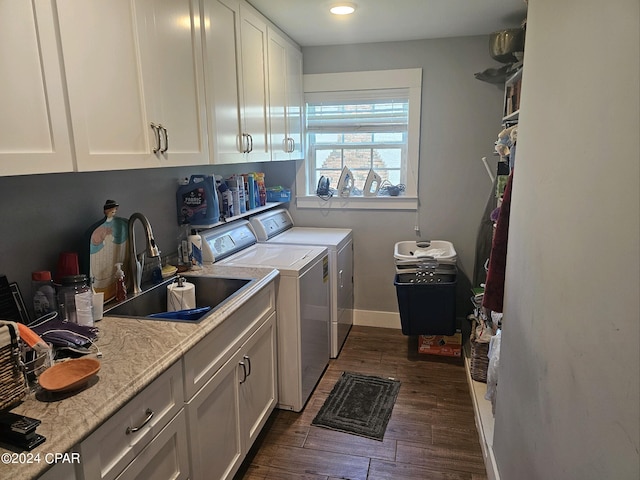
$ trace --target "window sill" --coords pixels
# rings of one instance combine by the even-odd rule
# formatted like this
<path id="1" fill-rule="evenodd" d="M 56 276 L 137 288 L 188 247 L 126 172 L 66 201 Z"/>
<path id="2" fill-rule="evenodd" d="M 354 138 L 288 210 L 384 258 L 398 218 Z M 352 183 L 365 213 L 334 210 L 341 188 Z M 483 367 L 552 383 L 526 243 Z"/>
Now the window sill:
<path id="1" fill-rule="evenodd" d="M 296 207 L 299 209 L 334 209 L 373 210 L 405 210 L 416 211 L 418 207 L 418 198 L 405 196 L 389 197 L 344 197 L 334 196 L 327 199 L 326 200 L 314 195 L 315 196 L 300 196 L 296 197 Z"/>

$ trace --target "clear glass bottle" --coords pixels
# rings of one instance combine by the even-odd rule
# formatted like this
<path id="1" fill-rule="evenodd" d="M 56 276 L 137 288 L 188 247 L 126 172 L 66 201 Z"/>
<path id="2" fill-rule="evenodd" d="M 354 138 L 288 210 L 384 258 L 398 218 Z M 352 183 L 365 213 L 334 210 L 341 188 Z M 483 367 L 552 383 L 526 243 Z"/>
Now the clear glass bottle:
<path id="1" fill-rule="evenodd" d="M 36 272 L 32 272 L 32 281 L 33 303 L 35 318 L 37 319 L 48 313 L 55 311 L 57 308 L 55 288 L 50 271 L 38 271 Z"/>
<path id="2" fill-rule="evenodd" d="M 59 313 L 64 320 L 81 325 L 90 326 L 94 326 L 93 313 L 93 293 L 85 274 L 66 276 L 61 279 L 62 284 L 58 291 Z"/>

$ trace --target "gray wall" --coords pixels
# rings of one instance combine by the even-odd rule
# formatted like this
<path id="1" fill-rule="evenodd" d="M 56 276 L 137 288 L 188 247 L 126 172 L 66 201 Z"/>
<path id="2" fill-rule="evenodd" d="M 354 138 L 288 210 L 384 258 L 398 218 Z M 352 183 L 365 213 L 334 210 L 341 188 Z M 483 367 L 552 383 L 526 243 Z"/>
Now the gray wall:
<path id="1" fill-rule="evenodd" d="M 468 314 L 468 279 L 473 276 L 476 231 L 492 186 L 480 158 L 491 154 L 500 123 L 503 94 L 501 88 L 475 79 L 473 74 L 495 65 L 488 54 L 488 40 L 485 36 L 406 42 L 309 48 L 304 49 L 304 73 L 312 73 L 421 67 L 423 71 L 423 100 L 419 192 L 421 205 L 418 218 L 422 238 L 452 240 L 459 255 L 459 317 Z M 140 170 L 117 172 L 78 173 L 0 178 L 0 198 L 3 232 L 0 236 L 0 272 L 8 275 L 10 281 L 17 281 L 26 295 L 29 288 L 30 271 L 43 269 L 54 270 L 59 252 L 80 250 L 83 232 L 102 216 L 102 205 L 108 197 L 120 202 L 119 215 L 125 217 L 136 211 L 144 213 L 151 221 L 157 241 L 163 253 L 173 252 L 177 244 L 178 228 L 175 222 L 175 192 L 177 179 L 195 173 L 226 174 L 258 170 L 266 172 L 267 185 L 280 184 L 293 187 L 298 161 L 257 164 Z M 292 214 L 299 225 L 345 227 L 353 228 L 355 241 L 355 300 L 357 309 L 397 312 L 392 251 L 396 241 L 415 239 L 416 212 L 378 211 L 339 211 L 297 210 L 292 202 Z"/>
<path id="2" fill-rule="evenodd" d="M 335 210 L 325 211 L 291 208 L 294 219 L 301 225 L 345 227 L 354 229 L 355 253 L 355 303 L 357 309 L 396 312 L 398 307 L 393 280 L 394 276 L 393 247 L 397 241 L 417 239 L 414 227 L 417 218 L 421 238 L 450 240 L 457 251 L 460 272 L 458 290 L 458 316 L 465 317 L 469 312 L 469 278 L 473 277 L 476 234 L 484 208 L 493 187 L 481 161 L 482 155 L 491 157 L 494 142 L 499 131 L 502 112 L 503 92 L 500 87 L 476 80 L 473 74 L 495 65 L 488 52 L 488 37 L 481 36 L 404 42 L 303 48 L 305 74 L 422 67 L 423 73 L 422 113 L 419 176 L 420 212 L 379 211 Z"/>
<path id="3" fill-rule="evenodd" d="M 213 166 L 104 172 L 78 173 L 0 177 L 0 219 L 2 226 L 0 237 L 0 274 L 6 274 L 10 282 L 17 281 L 25 298 L 30 294 L 30 273 L 39 269 L 55 272 L 59 253 L 63 251 L 82 251 L 83 235 L 90 226 L 103 217 L 103 206 L 106 199 L 115 199 L 120 205 L 117 216 L 128 217 L 135 212 L 141 212 L 149 218 L 158 244 L 163 255 L 175 253 L 178 242 L 179 229 L 177 224 L 175 197 L 178 179 L 196 173 L 228 175 L 234 171 L 243 172 L 261 170 L 261 164 L 245 164 L 236 166 Z"/>
<path id="4" fill-rule="evenodd" d="M 640 447 L 640 259 L 640 73 L 639 2 L 635 0 L 569 0 L 562 2 L 530 2 L 529 9 L 518 146 L 513 189 L 506 278 L 505 313 L 497 396 L 494 448 L 501 479 L 640 479 L 639 453 Z"/>

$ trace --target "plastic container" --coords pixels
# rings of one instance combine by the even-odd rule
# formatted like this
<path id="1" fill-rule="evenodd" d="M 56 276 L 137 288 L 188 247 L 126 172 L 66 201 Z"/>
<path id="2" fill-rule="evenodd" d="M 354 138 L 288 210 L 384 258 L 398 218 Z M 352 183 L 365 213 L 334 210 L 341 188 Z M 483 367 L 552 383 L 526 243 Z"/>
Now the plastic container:
<path id="1" fill-rule="evenodd" d="M 193 226 L 197 226 L 210 225 L 218 222 L 220 215 L 219 204 L 214 176 L 196 175 L 192 175 L 187 183 L 179 186 L 176 195 L 177 215 L 178 225 L 189 224 Z"/>
<path id="2" fill-rule="evenodd" d="M 50 271 L 38 271 L 36 272 L 32 272 L 32 281 L 33 303 L 34 311 L 36 319 L 51 312 L 56 311 L 57 307 L 55 288 Z"/>
<path id="3" fill-rule="evenodd" d="M 246 198 L 244 185 L 245 185 L 243 176 L 234 174 L 227 179 L 227 184 L 233 192 L 234 198 L 234 210 L 235 216 L 246 212 Z"/>
<path id="4" fill-rule="evenodd" d="M 457 271 L 455 267 L 446 273 L 442 273 L 434 271 L 427 272 L 400 273 L 395 275 L 395 282 L 403 335 L 453 335 L 456 331 L 456 283 Z"/>
<path id="5" fill-rule="evenodd" d="M 58 291 L 59 313 L 64 320 L 81 325 L 89 326 L 93 326 L 94 322 L 93 317 L 93 293 L 88 283 L 87 276 L 83 274 L 68 276 L 62 278 L 62 284 Z"/>
<path id="6" fill-rule="evenodd" d="M 266 189 L 266 198 L 267 202 L 289 202 L 291 198 L 291 192 L 289 189 L 285 189 L 281 187 L 270 187 Z"/>
<path id="7" fill-rule="evenodd" d="M 248 209 L 249 210 L 256 209 L 256 185 L 254 176 L 252 173 L 247 175 Z"/>
<path id="8" fill-rule="evenodd" d="M 231 217 L 235 215 L 234 208 L 234 203 L 233 192 L 229 188 L 225 181 L 223 180 L 219 184 L 220 200 L 222 216 L 226 218 Z"/>
<path id="9" fill-rule="evenodd" d="M 451 242 L 442 240 L 431 240 L 428 247 L 419 247 L 417 241 L 407 241 L 397 242 L 394 247 L 394 259 L 402 261 L 414 261 L 418 262 L 426 258 L 432 258 L 436 260 L 441 264 L 456 264 L 457 260 L 457 254 L 453 245 Z"/>
<path id="10" fill-rule="evenodd" d="M 254 177 L 256 184 L 256 206 L 266 206 L 266 193 L 265 178 L 265 174 L 260 172 L 254 172 Z"/>

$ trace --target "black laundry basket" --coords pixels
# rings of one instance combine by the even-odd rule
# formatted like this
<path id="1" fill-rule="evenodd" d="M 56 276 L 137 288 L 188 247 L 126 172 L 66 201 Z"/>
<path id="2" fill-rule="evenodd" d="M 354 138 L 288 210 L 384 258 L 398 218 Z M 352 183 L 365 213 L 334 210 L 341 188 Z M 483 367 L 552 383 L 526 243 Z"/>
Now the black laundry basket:
<path id="1" fill-rule="evenodd" d="M 457 269 L 453 264 L 435 267 L 414 269 L 414 271 L 396 274 L 394 283 L 396 287 L 402 330 L 403 335 L 453 335 L 456 331 L 456 317 L 455 313 L 456 301 L 456 285 Z"/>

